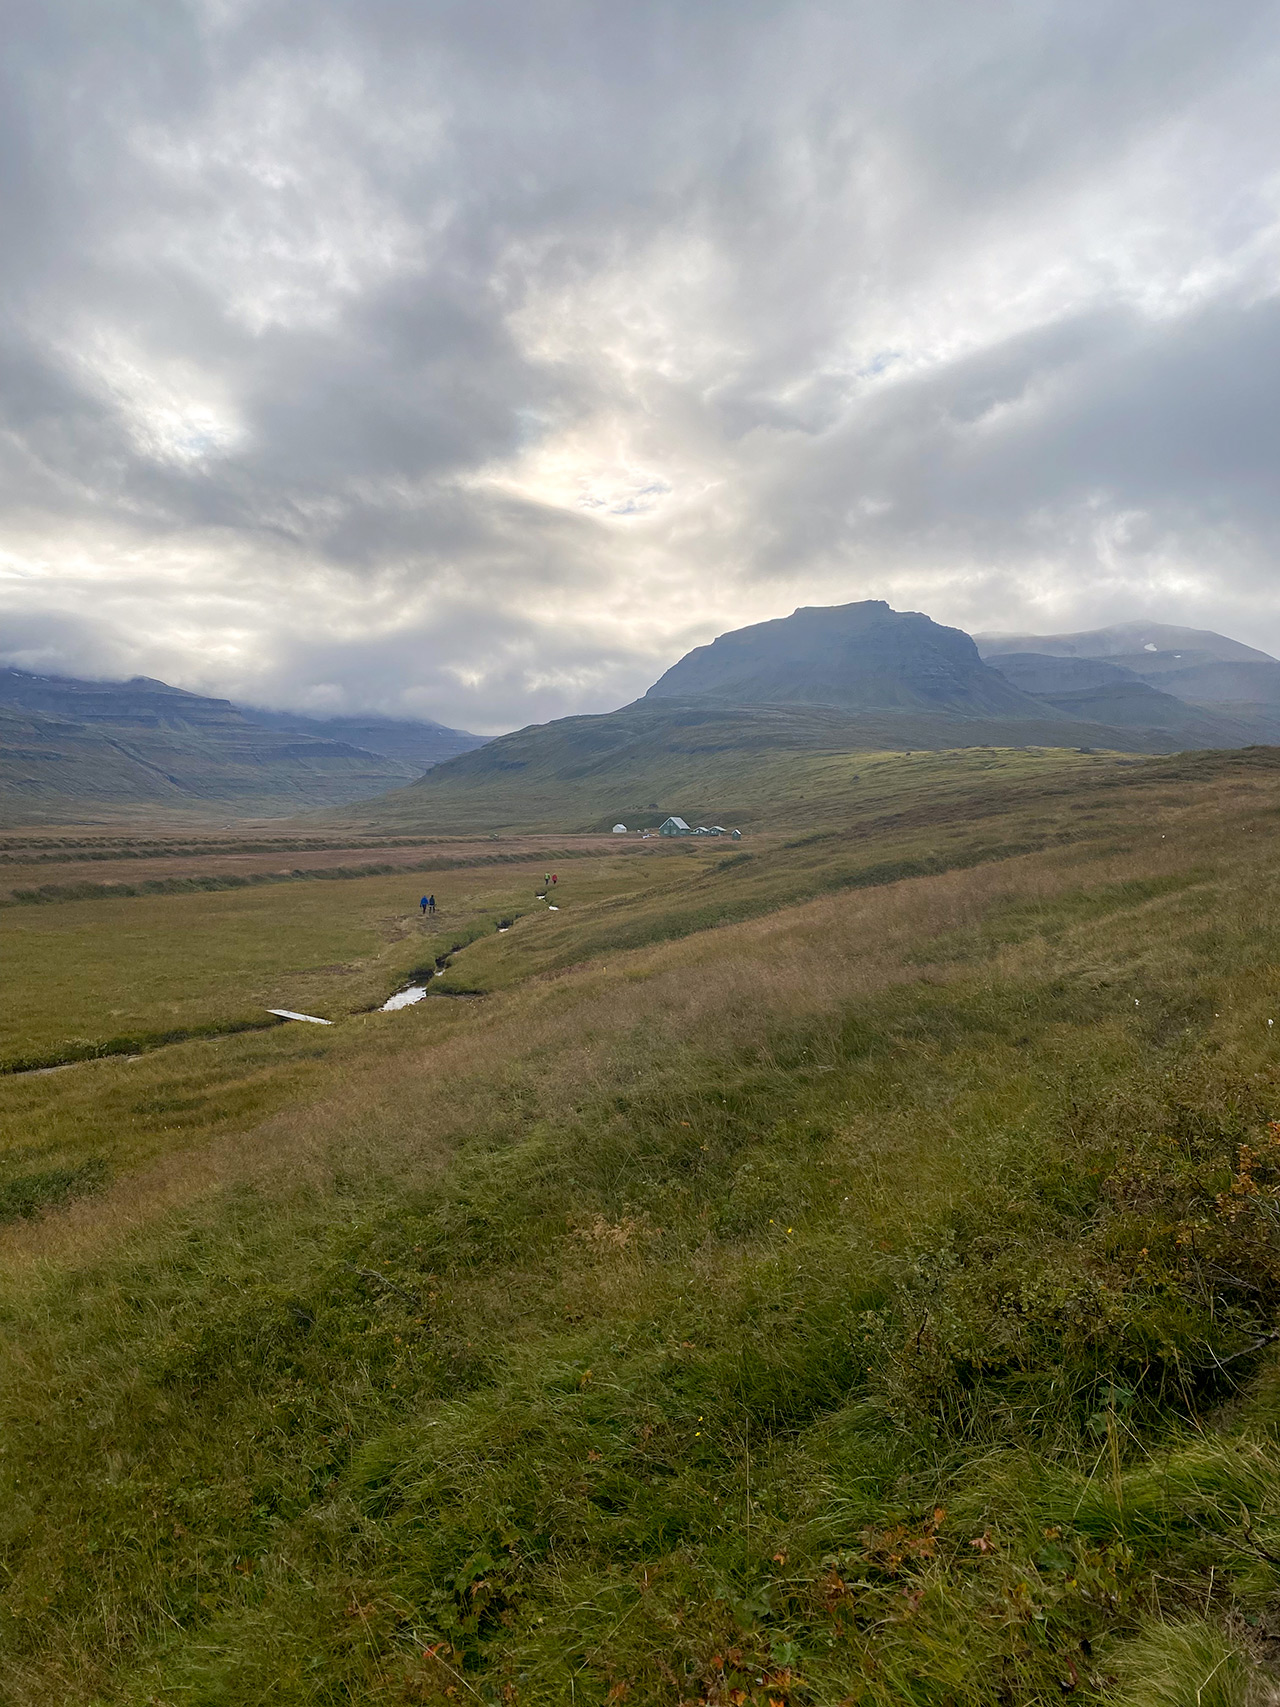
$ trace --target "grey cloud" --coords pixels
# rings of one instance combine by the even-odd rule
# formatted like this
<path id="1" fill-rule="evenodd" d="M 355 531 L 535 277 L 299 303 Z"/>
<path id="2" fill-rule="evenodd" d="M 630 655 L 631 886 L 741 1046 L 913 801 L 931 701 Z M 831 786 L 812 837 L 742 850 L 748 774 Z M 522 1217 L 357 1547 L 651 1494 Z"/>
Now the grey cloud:
<path id="1" fill-rule="evenodd" d="M 79 671 L 134 669 L 276 705 L 410 710 L 485 729 L 629 698 L 688 643 L 798 603 L 871 592 L 962 622 L 1076 625 L 1155 605 L 1171 619 L 1280 622 L 1272 596 L 1278 343 L 1275 79 L 1280 11 L 1274 0 L 973 4 L 581 0 L 318 0 L 308 6 L 228 0 L 100 6 L 26 3 L 11 9 L 6 99 L 0 101 L 0 212 L 10 231 L 0 271 L 0 653 Z"/>
<path id="2" fill-rule="evenodd" d="M 1014 559 L 1026 552 L 1046 510 L 1060 516 L 1087 509 L 1104 517 L 1141 510 L 1172 529 L 1223 525 L 1245 534 L 1268 564 L 1280 546 L 1280 503 L 1273 475 L 1280 457 L 1280 299 L 1247 304 L 1215 304 L 1156 326 L 1130 312 L 1093 313 L 1034 330 L 881 393 L 808 455 L 788 460 L 788 489 L 770 491 L 764 503 L 775 517 L 799 511 L 764 570 L 778 572 L 796 550 L 837 549 L 842 541 L 879 551 L 910 551 L 942 534 L 956 563 L 976 549 Z"/>

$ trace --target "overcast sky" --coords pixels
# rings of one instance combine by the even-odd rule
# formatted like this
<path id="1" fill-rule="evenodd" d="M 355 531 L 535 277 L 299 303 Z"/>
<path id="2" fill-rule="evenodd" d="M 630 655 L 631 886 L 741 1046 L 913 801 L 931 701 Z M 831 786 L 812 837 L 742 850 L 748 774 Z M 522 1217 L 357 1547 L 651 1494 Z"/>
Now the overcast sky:
<path id="1" fill-rule="evenodd" d="M 426 715 L 484 732 L 630 700 L 690 645 L 801 605 L 880 597 L 968 629 L 1063 630 L 1140 616 L 1213 627 L 1280 651 L 1280 4 L 1248 0 L 305 0 L 8 0 L 0 137 L 0 655 L 31 669 L 103 676 L 142 674 L 275 707 Z"/>

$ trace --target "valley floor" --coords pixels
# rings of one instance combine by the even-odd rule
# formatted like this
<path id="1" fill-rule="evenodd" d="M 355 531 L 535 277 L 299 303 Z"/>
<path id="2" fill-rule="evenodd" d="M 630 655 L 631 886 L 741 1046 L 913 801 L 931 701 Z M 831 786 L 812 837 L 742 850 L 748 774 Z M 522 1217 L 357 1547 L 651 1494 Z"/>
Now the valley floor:
<path id="1" fill-rule="evenodd" d="M 575 839 L 330 847 L 349 875 L 148 893 L 147 883 L 325 869 L 313 842 L 240 868 L 198 846 L 85 862 L 14 844 L 3 887 L 53 893 L 0 908 L 7 1005 L 0 1014 L 0 1477 L 0 1699 L 16 1704 L 640 1703 L 1239 1704 L 1269 1699 L 1280 1642 L 1280 874 L 1280 756 L 1270 751 L 1103 765 L 999 755 L 920 772 L 736 844 Z M 375 1011 L 411 974 L 433 972 L 431 998 L 392 1014 Z M 323 1014 L 331 1028 L 269 1022 L 268 1005 Z M 455 864 L 359 875 L 406 855 Z M 117 876 L 137 893 L 74 894 Z"/>

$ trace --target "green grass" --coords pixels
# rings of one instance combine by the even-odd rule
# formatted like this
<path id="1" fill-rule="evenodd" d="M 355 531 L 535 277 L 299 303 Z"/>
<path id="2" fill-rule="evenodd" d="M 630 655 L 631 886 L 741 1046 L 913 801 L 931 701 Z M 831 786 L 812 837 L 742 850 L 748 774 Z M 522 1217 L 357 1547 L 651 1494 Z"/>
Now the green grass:
<path id="1" fill-rule="evenodd" d="M 16 1703 L 760 1702 L 972 1707 L 1079 1700 L 1145 1706 L 1266 1701 L 1280 1573 L 1280 1138 L 1280 887 L 1271 856 L 1280 780 L 1264 759 L 1185 761 L 1039 781 L 1012 759 L 1003 795 L 984 778 L 882 798 L 875 815 L 751 837 L 747 862 L 688 844 L 562 871 L 554 916 L 509 871 L 458 877 L 479 933 L 437 984 L 488 990 L 489 999 L 351 1016 L 326 1033 L 292 1026 L 0 1081 L 11 1185 L 3 1323 L 0 1692 Z M 389 968 L 374 880 L 273 890 L 300 913 L 265 932 L 259 965 L 276 966 L 324 924 L 312 892 L 349 898 L 372 976 Z M 28 909 L 79 943 L 81 906 L 184 954 L 184 895 Z"/>
<path id="2" fill-rule="evenodd" d="M 974 801 L 974 781 L 985 782 L 997 802 L 1002 784 L 1026 785 L 1108 774 L 1125 761 L 1117 755 L 1035 743 L 1073 740 L 1069 724 L 1060 728 L 901 714 L 850 714 L 818 707 L 724 707 L 712 702 L 684 705 L 661 701 L 635 705 L 605 716 L 572 718 L 514 733 L 437 767 L 419 782 L 316 820 L 324 824 L 351 823 L 382 832 L 529 829 L 607 830 L 620 819 L 632 829 L 658 825 L 670 812 L 696 823 L 755 829 L 791 820 L 803 827 L 833 815 L 859 817 L 925 805 L 937 795 Z M 1132 734 L 1116 737 L 1116 745 L 1132 747 Z M 1098 731 L 1079 739 L 1097 745 Z M 999 741 L 1034 743 L 1001 748 Z"/>
<path id="3" fill-rule="evenodd" d="M 215 1032 L 263 1018 L 267 1007 L 286 1007 L 337 1018 L 384 1000 L 411 971 L 493 925 L 495 915 L 509 912 L 531 895 L 532 877 L 482 867 L 433 878 L 441 911 L 424 920 L 416 903 L 422 879 L 406 874 L 223 891 L 103 898 L 0 911 L 0 944 L 11 998 L 0 1015 L 0 1065 L 27 1060 L 60 1060 L 133 1046 L 181 1032 Z"/>

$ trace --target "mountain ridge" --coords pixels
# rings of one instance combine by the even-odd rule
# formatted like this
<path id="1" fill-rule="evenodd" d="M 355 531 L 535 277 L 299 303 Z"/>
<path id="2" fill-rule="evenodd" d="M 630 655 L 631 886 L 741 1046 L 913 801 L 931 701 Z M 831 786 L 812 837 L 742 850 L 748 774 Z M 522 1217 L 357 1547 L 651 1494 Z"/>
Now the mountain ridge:
<path id="1" fill-rule="evenodd" d="M 992 746 L 1158 753 L 1247 745 L 1271 733 L 1265 723 L 1186 703 L 1119 664 L 1085 670 L 1085 688 L 1063 688 L 1064 659 L 1028 655 L 1033 669 L 1047 664 L 1059 677 L 1049 694 L 1026 692 L 1015 669 L 1012 680 L 982 659 L 974 639 L 918 613 L 896 613 L 882 600 L 835 607 L 801 607 L 792 616 L 730 632 L 680 658 L 639 700 L 614 712 L 528 726 L 446 763 L 364 808 L 381 826 L 605 828 L 616 820 L 642 827 L 674 811 L 691 820 L 745 824 L 804 796 L 785 772 L 805 770 L 824 788 L 824 757 L 846 760 L 856 753 L 930 751 Z"/>
<path id="2" fill-rule="evenodd" d="M 424 724 L 421 746 L 413 750 L 413 725 L 404 720 L 312 720 L 299 715 L 263 713 L 142 676 L 119 682 L 42 675 L 6 667 L 0 670 L 0 813 L 9 822 L 61 817 L 96 806 L 207 808 L 269 815 L 342 804 L 409 783 L 440 759 L 480 743 L 482 738 L 434 724 Z M 386 752 L 340 737 L 349 731 L 385 738 Z"/>
<path id="3" fill-rule="evenodd" d="M 265 728 L 351 744 L 358 749 L 417 766 L 420 771 L 459 754 L 481 746 L 489 739 L 428 719 L 399 719 L 374 715 L 343 715 L 321 718 L 242 705 L 236 707 L 245 718 Z"/>
<path id="4" fill-rule="evenodd" d="M 917 612 L 895 612 L 885 601 L 871 600 L 832 607 L 799 607 L 792 615 L 728 632 L 683 656 L 646 692 L 645 699 L 714 697 L 749 704 L 823 704 L 863 710 L 930 710 L 970 716 L 1043 715 L 1022 693 L 984 663 L 971 637 Z"/>
<path id="5" fill-rule="evenodd" d="M 1011 636 L 975 638 L 917 612 L 897 612 L 880 599 L 831 607 L 800 607 L 792 615 L 728 632 L 676 661 L 636 702 L 612 712 L 529 726 L 490 741 L 441 725 L 372 717 L 314 718 L 235 705 L 142 677 L 113 684 L 0 670 L 0 792 L 10 813 L 67 815 L 68 805 L 104 797 L 269 813 L 351 808 L 389 823 L 495 829 L 531 824 L 596 828 L 654 813 L 750 821 L 761 795 L 782 799 L 770 776 L 791 757 L 1005 746 L 1157 753 L 1280 742 L 1280 662 L 1224 636 L 1144 622 L 1065 636 Z"/>
<path id="6" fill-rule="evenodd" d="M 1124 681 L 1132 688 L 1141 683 L 1168 702 L 1162 707 L 1130 690 L 1127 697 L 1133 714 L 1172 728 L 1180 723 L 1171 706 L 1189 707 L 1180 722 L 1189 740 L 1197 729 L 1213 736 L 1206 744 L 1223 744 L 1234 730 L 1240 740 L 1280 742 L 1280 661 L 1235 639 L 1212 632 L 1154 623 L 1125 623 L 1102 629 L 1062 635 L 978 635 L 974 639 L 985 660 L 1022 689 L 1052 699 L 1074 677 L 1072 711 L 1085 709 L 1075 697 L 1087 675 L 1098 689 Z M 1116 715 L 1104 692 L 1093 713 L 1105 719 Z"/>
<path id="7" fill-rule="evenodd" d="M 981 632 L 972 636 L 976 647 L 984 659 L 1002 652 L 1035 652 L 1046 655 L 1098 658 L 1139 655 L 1148 650 L 1157 653 L 1200 652 L 1221 661 L 1251 661 L 1278 662 L 1271 655 L 1216 632 L 1158 623 L 1135 621 L 1074 633 L 1039 635 Z"/>

